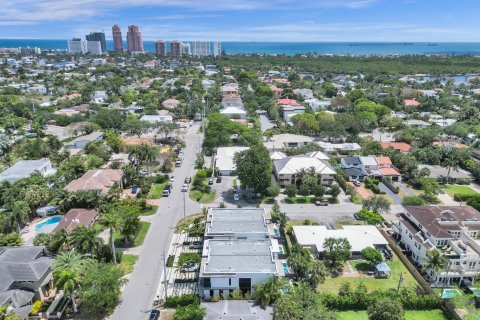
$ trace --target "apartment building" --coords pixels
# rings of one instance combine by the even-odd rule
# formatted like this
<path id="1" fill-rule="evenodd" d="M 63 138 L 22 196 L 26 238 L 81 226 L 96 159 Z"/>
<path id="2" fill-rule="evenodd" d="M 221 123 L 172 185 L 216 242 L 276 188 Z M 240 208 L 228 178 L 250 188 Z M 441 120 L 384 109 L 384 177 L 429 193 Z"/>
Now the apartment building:
<path id="1" fill-rule="evenodd" d="M 405 206 L 405 213 L 394 227 L 400 243 L 407 251 L 418 266 L 422 266 L 426 261 L 428 252 L 438 249 L 449 259 L 449 267 L 439 272 L 432 270 L 425 270 L 427 279 L 435 286 L 459 284 L 463 281 L 473 282 L 480 271 L 480 212 L 469 206 Z"/>

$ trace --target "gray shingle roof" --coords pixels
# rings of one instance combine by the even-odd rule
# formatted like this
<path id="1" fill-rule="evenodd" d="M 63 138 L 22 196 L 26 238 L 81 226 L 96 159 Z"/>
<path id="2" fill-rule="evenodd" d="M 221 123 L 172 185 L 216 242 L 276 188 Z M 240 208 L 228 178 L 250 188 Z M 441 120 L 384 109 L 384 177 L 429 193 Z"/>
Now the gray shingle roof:
<path id="1" fill-rule="evenodd" d="M 15 289 L 13 290 L 9 290 L 4 292 L 0 292 L 0 305 L 6 305 L 11 304 L 13 307 L 18 308 L 23 306 L 31 302 L 31 301 L 35 295 L 35 293 L 33 292 L 19 289 Z M 6 303 L 9 302 L 8 304 Z"/>

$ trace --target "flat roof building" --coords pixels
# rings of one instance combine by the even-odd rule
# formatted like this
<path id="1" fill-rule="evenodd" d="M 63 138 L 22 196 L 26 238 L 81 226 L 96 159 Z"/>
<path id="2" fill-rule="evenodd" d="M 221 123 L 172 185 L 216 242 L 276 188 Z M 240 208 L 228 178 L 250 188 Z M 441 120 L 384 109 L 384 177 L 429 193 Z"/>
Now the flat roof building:
<path id="1" fill-rule="evenodd" d="M 0 174 L 0 183 L 7 181 L 13 183 L 19 180 L 24 179 L 30 177 L 33 173 L 38 172 L 43 176 L 47 177 L 55 174 L 56 170 L 49 159 L 41 159 L 39 160 L 20 160 L 16 162 L 13 166 L 7 169 Z"/>
<path id="2" fill-rule="evenodd" d="M 270 215 L 262 208 L 214 208 L 209 210 L 207 217 L 205 232 L 205 238 L 232 238 L 234 239 L 239 237 L 258 238 L 265 238 L 273 235 L 273 225 L 270 224 Z"/>

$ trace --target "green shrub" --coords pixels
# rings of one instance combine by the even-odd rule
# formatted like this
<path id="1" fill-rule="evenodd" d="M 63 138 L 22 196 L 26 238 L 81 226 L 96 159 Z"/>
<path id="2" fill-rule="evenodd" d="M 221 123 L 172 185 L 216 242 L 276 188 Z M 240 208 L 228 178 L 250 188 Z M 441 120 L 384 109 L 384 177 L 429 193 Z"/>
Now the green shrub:
<path id="1" fill-rule="evenodd" d="M 211 302 L 219 302 L 219 300 L 220 300 L 218 296 L 214 295 L 211 297 Z"/>
<path id="2" fill-rule="evenodd" d="M 198 263 L 201 261 L 201 256 L 199 253 L 195 252 L 182 252 L 179 257 L 178 261 L 178 265 L 180 266 L 189 265 L 193 264 Z"/>
<path id="3" fill-rule="evenodd" d="M 364 220 L 369 224 L 378 224 L 385 220 L 384 219 L 380 214 L 366 210 L 367 209 L 361 209 L 357 214 L 360 219 Z"/>
<path id="4" fill-rule="evenodd" d="M 419 206 L 426 205 L 426 201 L 422 198 L 417 196 L 407 196 L 403 198 L 402 204 L 404 205 Z"/>
<path id="5" fill-rule="evenodd" d="M 175 256 L 173 255 L 169 255 L 166 262 L 167 267 L 173 267 Z"/>
<path id="6" fill-rule="evenodd" d="M 181 296 L 168 296 L 165 301 L 165 307 L 170 308 L 176 308 L 180 306 L 195 305 L 199 305 L 200 303 L 200 299 L 199 295 L 195 294 L 185 294 Z"/>

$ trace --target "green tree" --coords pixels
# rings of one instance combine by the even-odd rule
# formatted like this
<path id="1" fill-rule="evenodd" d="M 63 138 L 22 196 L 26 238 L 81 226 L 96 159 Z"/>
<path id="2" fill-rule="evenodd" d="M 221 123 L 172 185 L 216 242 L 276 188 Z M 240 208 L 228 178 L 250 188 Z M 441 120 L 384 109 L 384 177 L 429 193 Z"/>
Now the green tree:
<path id="1" fill-rule="evenodd" d="M 383 258 L 381 252 L 371 247 L 367 247 L 363 249 L 362 248 L 361 253 L 364 259 L 374 265 L 378 264 L 378 263 L 382 262 Z"/>
<path id="2" fill-rule="evenodd" d="M 23 243 L 23 241 L 21 237 L 18 233 L 10 233 L 6 234 L 0 233 L 0 247 L 3 246 L 21 246 Z"/>
<path id="3" fill-rule="evenodd" d="M 94 256 L 95 249 L 101 245 L 102 241 L 101 239 L 97 237 L 96 230 L 93 228 L 89 228 L 81 226 L 74 229 L 70 234 L 70 242 L 73 248 L 84 254 L 88 253 Z"/>
<path id="4" fill-rule="evenodd" d="M 176 311 L 173 317 L 174 320 L 201 320 L 205 317 L 206 313 L 204 309 L 199 305 L 195 304 L 189 304 L 191 305 L 177 307 Z"/>
<path id="5" fill-rule="evenodd" d="M 319 125 L 316 119 L 314 114 L 306 113 L 302 114 L 297 114 L 291 117 L 291 122 L 292 120 L 293 127 L 299 134 L 308 135 L 314 135 L 318 132 L 319 128 Z"/>
<path id="6" fill-rule="evenodd" d="M 390 209 L 390 205 L 389 201 L 385 198 L 380 196 L 374 196 L 364 200 L 363 205 L 362 207 L 367 210 L 370 211 L 377 213 L 388 213 Z"/>
<path id="7" fill-rule="evenodd" d="M 10 208 L 10 218 L 13 224 L 17 225 L 17 229 L 18 233 L 20 233 L 21 225 L 27 218 L 29 214 L 30 210 L 29 206 L 28 205 L 25 201 L 15 201 L 13 204 Z"/>
<path id="8" fill-rule="evenodd" d="M 113 310 L 118 303 L 121 291 L 120 290 L 127 280 L 123 278 L 123 273 L 121 269 L 110 264 L 102 263 L 94 263 L 86 269 L 85 275 L 82 280 L 79 292 L 79 295 L 82 301 L 81 312 L 86 315 L 92 315 L 107 314 Z"/>
<path id="9" fill-rule="evenodd" d="M 428 252 L 427 251 L 427 256 L 425 261 L 424 264 L 424 268 L 427 270 L 432 270 L 436 273 L 440 273 L 442 271 L 446 270 L 449 266 L 449 261 L 447 257 L 438 249 L 435 249 Z M 445 285 L 445 281 L 444 279 L 444 283 Z"/>
<path id="10" fill-rule="evenodd" d="M 116 256 L 114 240 L 114 231 L 115 231 L 119 230 L 122 222 L 120 220 L 116 212 L 107 212 L 100 217 L 100 223 L 109 229 L 109 240 L 111 244 L 114 265 L 115 264 L 117 263 Z"/>
<path id="11" fill-rule="evenodd" d="M 255 302 L 259 304 L 264 309 L 269 305 L 274 303 L 282 296 L 283 290 L 289 287 L 288 281 L 284 278 L 272 277 L 265 282 L 254 286 L 255 291 L 254 296 Z"/>
<path id="12" fill-rule="evenodd" d="M 280 192 L 280 186 L 276 183 L 274 183 L 266 189 L 266 194 L 271 197 L 275 199 L 279 194 Z"/>
<path id="13" fill-rule="evenodd" d="M 298 279 L 308 279 L 308 274 L 309 268 L 312 258 L 308 250 L 303 248 L 299 244 L 294 244 L 291 249 L 289 257 L 287 258 L 287 262 L 289 266 L 293 271 Z"/>
<path id="14" fill-rule="evenodd" d="M 326 238 L 323 244 L 324 252 L 324 256 L 326 260 L 330 261 L 330 264 L 334 267 L 338 265 L 343 265 L 343 263 L 349 259 L 351 255 L 351 245 L 346 238 Z"/>
<path id="15" fill-rule="evenodd" d="M 401 304 L 399 301 L 390 299 L 381 299 L 379 300 L 375 300 L 371 306 L 370 305 L 367 311 L 369 320 L 401 320 L 405 319 L 405 313 Z"/>
<path id="16" fill-rule="evenodd" d="M 287 185 L 285 188 L 285 194 L 289 197 L 295 197 L 297 193 L 297 189 L 295 185 Z"/>
<path id="17" fill-rule="evenodd" d="M 257 146 L 253 146 L 249 149 L 236 154 L 234 160 L 236 164 L 238 177 L 244 186 L 251 188 L 257 193 L 264 193 L 271 183 L 271 179 L 272 165 L 268 150 L 262 145 Z"/>
<path id="18" fill-rule="evenodd" d="M 325 96 L 329 98 L 335 97 L 336 96 L 338 91 L 336 87 L 331 83 L 329 82 L 325 82 L 322 86 L 325 91 Z"/>

